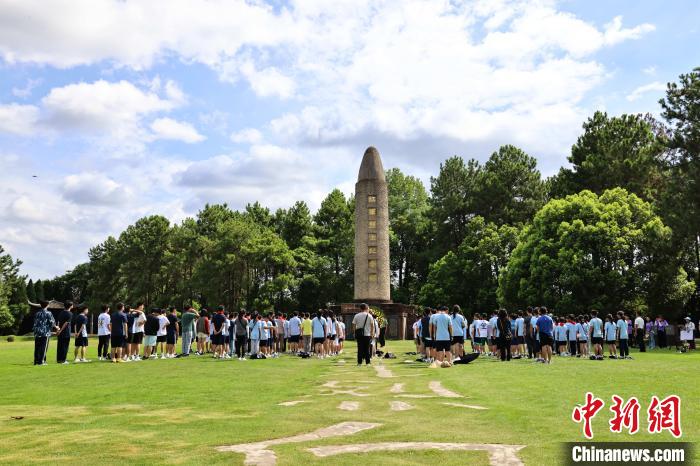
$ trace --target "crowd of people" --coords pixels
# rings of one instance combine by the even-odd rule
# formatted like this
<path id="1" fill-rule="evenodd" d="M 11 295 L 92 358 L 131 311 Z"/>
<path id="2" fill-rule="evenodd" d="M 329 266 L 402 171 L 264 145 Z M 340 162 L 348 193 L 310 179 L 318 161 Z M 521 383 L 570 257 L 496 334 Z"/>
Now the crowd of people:
<path id="1" fill-rule="evenodd" d="M 628 348 L 635 347 L 645 353 L 647 344 L 650 349 L 667 347 L 668 322 L 661 316 L 651 319 L 637 312 L 634 319 L 622 311 L 603 316 L 594 310 L 584 315 L 555 316 L 545 307 L 529 307 L 524 311 L 509 313 L 503 309 L 487 314 L 475 313 L 470 324 L 456 304 L 451 311 L 445 306 L 436 309 L 425 308 L 423 314 L 413 323 L 413 333 L 417 351 L 425 362 L 446 367 L 464 358 L 464 342 L 470 340 L 473 351 L 478 354 L 499 358 L 503 361 L 526 358 L 542 363 L 550 364 L 554 355 L 603 360 L 607 349 L 609 359 L 632 359 Z M 687 316 L 683 327 L 685 338 L 681 340 L 682 348 L 694 349 L 694 322 Z"/>
<path id="2" fill-rule="evenodd" d="M 340 317 L 327 310 L 320 310 L 314 314 L 298 312 L 287 314 L 271 312 L 264 314 L 243 310 L 228 313 L 222 305 L 211 311 L 187 306 L 179 313 L 175 307 L 151 309 L 147 312 L 142 302 L 133 307 L 118 302 L 113 309 L 103 304 L 97 318 L 98 360 L 117 363 L 208 355 L 218 359 L 260 359 L 275 358 L 284 353 L 308 357 L 324 358 L 342 353 L 346 334 L 345 324 Z M 509 313 L 504 310 L 474 314 L 470 321 L 455 304 L 451 307 L 425 308 L 412 325 L 417 353 L 422 360 L 434 367 L 469 362 L 480 355 L 506 360 L 526 358 L 549 365 L 554 355 L 602 360 L 607 350 L 609 359 L 630 359 L 629 348 L 633 346 L 644 352 L 647 348 L 666 348 L 669 324 L 662 316 L 652 320 L 638 313 L 633 320 L 623 312 L 602 316 L 596 310 L 584 315 L 555 316 L 545 306 Z M 46 365 L 50 336 L 57 336 L 57 364 L 69 364 L 68 351 L 74 336 L 73 363 L 91 362 L 86 358 L 89 341 L 88 306 L 66 302 L 55 318 L 47 308 L 48 302 L 42 301 L 34 319 L 35 350 L 34 365 Z M 352 334 L 357 343 L 357 364 L 369 364 L 383 343 L 380 321 L 367 304 L 361 304 L 352 322 Z M 692 336 L 696 325 L 686 317 L 684 329 Z M 684 348 L 694 349 L 694 337 L 684 342 Z M 471 345 L 470 354 L 464 353 L 467 342 Z"/>
<path id="3" fill-rule="evenodd" d="M 108 305 L 103 305 L 97 318 L 98 360 L 118 363 L 157 359 L 166 359 L 209 354 L 218 359 L 260 359 L 275 358 L 284 352 L 309 357 L 324 358 L 342 353 L 345 339 L 345 325 L 340 318 L 327 310 L 320 310 L 315 314 L 295 312 L 289 315 L 271 312 L 266 314 L 245 311 L 227 312 L 222 305 L 211 311 L 204 309 L 197 310 L 187 305 L 180 315 L 174 306 L 167 309 L 152 308 L 147 312 L 142 302 L 133 307 L 118 302 L 113 311 Z M 42 301 L 34 319 L 35 350 L 34 365 L 45 365 L 50 336 L 57 335 L 57 364 L 69 364 L 68 354 L 71 338 L 74 337 L 74 363 L 92 362 L 85 356 L 88 345 L 88 307 L 84 305 L 75 306 L 69 301 L 64 303 L 64 309 L 55 317 L 47 308 L 48 302 Z"/>

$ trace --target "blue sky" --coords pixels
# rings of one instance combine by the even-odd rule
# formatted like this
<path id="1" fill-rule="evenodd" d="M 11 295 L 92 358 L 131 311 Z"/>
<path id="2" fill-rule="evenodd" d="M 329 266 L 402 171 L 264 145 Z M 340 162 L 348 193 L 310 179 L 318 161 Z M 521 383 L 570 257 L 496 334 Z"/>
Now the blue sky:
<path id="1" fill-rule="evenodd" d="M 693 1 L 446 1 L 433 0 L 381 1 L 165 1 L 64 0 L 6 2 L 0 7 L 0 245 L 24 262 L 22 271 L 36 279 L 57 275 L 87 259 L 87 250 L 144 215 L 161 214 L 176 222 L 194 214 L 207 202 L 226 202 L 236 209 L 256 200 L 274 209 L 305 199 L 313 210 L 334 186 L 350 194 L 364 147 L 374 144 L 382 153 L 385 167 L 397 167 L 428 182 L 444 159 L 454 154 L 484 160 L 502 144 L 516 144 L 537 158 L 543 175 L 551 175 L 564 164 L 584 120 L 598 109 L 614 114 L 658 111 L 665 84 L 700 64 L 700 3 Z"/>

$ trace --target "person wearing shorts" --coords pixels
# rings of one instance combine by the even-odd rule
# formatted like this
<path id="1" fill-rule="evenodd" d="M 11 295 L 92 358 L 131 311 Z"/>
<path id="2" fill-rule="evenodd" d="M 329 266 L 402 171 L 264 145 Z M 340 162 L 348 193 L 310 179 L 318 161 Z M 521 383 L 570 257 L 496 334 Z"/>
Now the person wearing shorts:
<path id="1" fill-rule="evenodd" d="M 592 342 L 595 354 L 593 359 L 603 360 L 603 334 L 604 328 L 602 320 L 598 316 L 598 311 L 595 310 L 591 312 L 592 317 L 589 323 L 589 328 L 588 332 Z"/>
<path id="2" fill-rule="evenodd" d="M 144 354 L 143 359 L 147 359 L 151 357 L 152 354 L 155 354 L 155 349 L 157 345 L 157 336 L 160 326 L 160 309 L 156 308 L 153 308 L 146 318 L 143 335 Z"/>
<path id="3" fill-rule="evenodd" d="M 144 331 L 146 320 L 146 316 L 144 312 L 144 304 L 139 302 L 137 306 L 133 311 L 132 339 L 130 341 L 130 360 L 140 360 L 140 350 L 144 335 Z"/>
<path id="4" fill-rule="evenodd" d="M 223 332 L 226 318 L 224 315 L 224 306 L 219 306 L 216 313 L 212 316 L 211 325 L 212 329 L 211 338 L 212 348 L 214 353 L 213 357 L 224 359 L 224 337 Z"/>
<path id="5" fill-rule="evenodd" d="M 452 335 L 451 353 L 455 356 L 455 360 L 461 359 L 464 355 L 464 333 L 467 326 L 466 320 L 462 314 L 459 305 L 454 304 L 451 316 L 451 322 L 453 330 Z"/>
<path id="6" fill-rule="evenodd" d="M 157 334 L 157 346 L 155 356 L 157 359 L 158 355 L 158 346 L 160 349 L 161 359 L 166 359 L 166 353 L 165 348 L 167 341 L 167 328 L 169 325 L 169 321 L 165 314 L 166 314 L 165 309 L 159 309 L 158 320 L 159 318 L 159 328 Z"/>
<path id="7" fill-rule="evenodd" d="M 262 322 L 262 318 L 260 314 L 256 314 L 254 319 L 251 319 L 250 325 L 251 355 L 255 355 L 257 356 L 260 352 L 260 344 L 263 334 L 264 323 Z"/>
<path id="8" fill-rule="evenodd" d="M 203 355 L 206 350 L 206 341 L 208 337 L 210 324 L 209 321 L 207 311 L 206 309 L 202 309 L 201 314 L 196 323 L 197 341 L 197 355 Z"/>
<path id="9" fill-rule="evenodd" d="M 85 358 L 88 344 L 88 336 L 87 329 L 88 321 L 87 317 L 88 309 L 86 305 L 82 305 L 77 308 L 78 313 L 75 319 L 76 336 L 74 344 L 75 348 L 74 352 L 75 356 L 74 363 L 91 362 Z"/>
<path id="10" fill-rule="evenodd" d="M 617 327 L 615 323 L 611 314 L 608 314 L 605 319 L 604 328 L 604 335 L 605 343 L 608 347 L 609 351 L 609 359 L 617 359 L 617 350 L 616 346 L 617 342 Z"/>
<path id="11" fill-rule="evenodd" d="M 436 354 L 436 359 L 441 363 L 447 359 L 447 362 L 451 364 L 452 360 L 451 344 L 453 333 L 452 321 L 450 317 L 447 313 L 447 307 L 441 307 L 437 313 L 432 316 L 430 324 L 431 337 L 434 343 L 434 347 Z"/>
<path id="12" fill-rule="evenodd" d="M 166 338 L 166 350 L 168 358 L 176 358 L 176 347 L 179 331 L 179 326 L 176 308 L 172 306 L 169 308 L 169 312 L 166 317 L 168 321 L 167 331 Z"/>
<path id="13" fill-rule="evenodd" d="M 433 356 L 432 340 L 430 336 L 430 323 L 431 309 L 427 307 L 423 311 L 423 316 L 420 321 L 419 326 L 420 335 L 423 351 L 423 357 L 424 361 L 429 363 L 432 362 Z"/>
<path id="14" fill-rule="evenodd" d="M 112 359 L 113 364 L 122 362 L 124 344 L 126 343 L 126 336 L 128 332 L 127 316 L 124 312 L 125 307 L 123 303 L 118 303 L 116 306 L 116 310 L 111 317 L 110 329 L 111 335 Z"/>
<path id="15" fill-rule="evenodd" d="M 551 363 L 553 340 L 554 323 L 552 319 L 549 315 L 546 307 L 541 307 L 538 312 L 538 317 L 536 325 L 540 343 L 543 362 L 547 364 Z"/>
<path id="16" fill-rule="evenodd" d="M 302 329 L 302 325 L 301 321 L 299 317 L 299 312 L 295 311 L 292 318 L 288 320 L 289 336 L 290 350 L 295 354 L 300 351 L 299 345 Z"/>
<path id="17" fill-rule="evenodd" d="M 312 324 L 312 332 L 314 352 L 317 358 L 324 358 L 324 344 L 327 338 L 326 335 L 326 323 L 320 311 L 319 311 L 311 322 Z"/>

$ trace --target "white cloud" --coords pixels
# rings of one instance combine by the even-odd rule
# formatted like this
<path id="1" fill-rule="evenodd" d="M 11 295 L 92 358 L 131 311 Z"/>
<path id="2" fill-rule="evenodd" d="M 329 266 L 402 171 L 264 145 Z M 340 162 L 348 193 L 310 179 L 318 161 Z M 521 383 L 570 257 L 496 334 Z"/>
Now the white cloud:
<path id="1" fill-rule="evenodd" d="M 652 76 L 656 74 L 657 70 L 656 66 L 651 65 L 651 66 L 646 67 L 641 71 L 645 74 Z"/>
<path id="2" fill-rule="evenodd" d="M 150 127 L 153 132 L 156 139 L 164 139 L 179 140 L 188 143 L 193 143 L 200 142 L 207 139 L 197 131 L 190 123 L 177 121 L 173 119 L 165 117 L 154 120 L 151 124 Z"/>
<path id="3" fill-rule="evenodd" d="M 233 142 L 240 143 L 248 143 L 252 144 L 259 143 L 262 139 L 262 133 L 258 130 L 254 128 L 246 128 L 239 131 L 235 132 L 231 134 L 230 138 Z"/>
<path id="4" fill-rule="evenodd" d="M 24 136 L 28 136 L 32 135 L 39 117 L 39 110 L 36 106 L 30 105 L 12 104 L 0 105 L 0 132 L 5 132 Z"/>
<path id="5" fill-rule="evenodd" d="M 610 23 L 606 24 L 605 35 L 605 43 L 609 45 L 614 45 L 626 40 L 641 38 L 644 34 L 654 31 L 656 27 L 652 24 L 644 23 L 631 28 L 622 28 L 622 16 L 616 16 Z"/>
<path id="6" fill-rule="evenodd" d="M 641 98 L 648 93 L 660 93 L 666 91 L 666 84 L 656 81 L 651 83 L 637 87 L 631 93 L 626 96 L 626 99 L 631 102 L 635 101 Z"/>
<path id="7" fill-rule="evenodd" d="M 70 175 L 65 178 L 62 187 L 64 198 L 80 205 L 121 205 L 128 201 L 131 196 L 131 189 L 123 186 L 112 179 L 100 173 L 83 172 L 83 173 Z"/>
<path id="8" fill-rule="evenodd" d="M 99 80 L 92 83 L 83 82 L 52 89 L 42 100 L 42 105 L 47 114 L 46 118 L 52 127 L 71 129 L 102 131 L 111 131 L 134 126 L 142 116 L 153 113 L 172 110 L 180 104 L 181 95 L 177 95 L 175 100 L 171 100 L 169 95 L 164 98 L 153 92 L 147 92 L 124 80 L 113 82 Z"/>

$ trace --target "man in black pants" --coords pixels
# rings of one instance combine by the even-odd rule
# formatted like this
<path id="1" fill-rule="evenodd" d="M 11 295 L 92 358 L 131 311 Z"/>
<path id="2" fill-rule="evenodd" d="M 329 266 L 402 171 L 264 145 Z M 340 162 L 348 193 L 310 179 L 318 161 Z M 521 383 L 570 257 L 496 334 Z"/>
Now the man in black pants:
<path id="1" fill-rule="evenodd" d="M 48 311 L 47 307 L 49 303 L 42 300 L 40 303 L 41 309 L 35 314 L 33 327 L 33 331 L 35 339 L 34 362 L 34 365 L 46 365 L 46 355 L 48 347 L 48 342 L 52 332 L 58 329 L 55 323 L 53 315 Z"/>
<path id="2" fill-rule="evenodd" d="M 366 365 L 370 365 L 370 342 L 374 335 L 374 319 L 368 312 L 369 309 L 367 304 L 363 303 L 360 306 L 360 312 L 354 316 L 352 324 L 353 333 L 357 343 L 357 363 L 359 367 L 364 359 Z"/>
<path id="3" fill-rule="evenodd" d="M 639 311 L 636 311 L 636 317 L 634 323 L 634 335 L 636 339 L 637 346 L 640 352 L 646 352 L 644 337 L 645 335 L 646 322 Z"/>
<path id="4" fill-rule="evenodd" d="M 61 311 L 58 316 L 58 324 L 59 330 L 57 333 L 57 363 L 62 364 L 68 364 L 67 358 L 71 337 L 71 326 L 73 315 L 72 316 L 73 301 L 64 301 L 64 310 Z"/>

